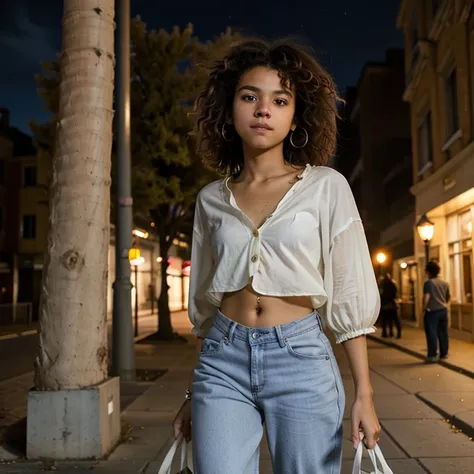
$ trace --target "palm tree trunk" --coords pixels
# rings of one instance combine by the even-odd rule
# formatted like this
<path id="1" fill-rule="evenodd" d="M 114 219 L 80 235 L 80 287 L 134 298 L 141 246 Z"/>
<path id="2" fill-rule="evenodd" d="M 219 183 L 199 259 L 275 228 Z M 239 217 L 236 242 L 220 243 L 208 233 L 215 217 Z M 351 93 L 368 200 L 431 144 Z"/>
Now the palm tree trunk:
<path id="1" fill-rule="evenodd" d="M 60 63 L 61 67 L 60 98 L 50 200 L 50 224 L 41 295 L 39 352 L 36 362 L 35 385 L 37 390 L 77 389 L 97 384 L 105 380 L 107 373 L 107 344 L 106 303 L 110 210 L 110 179 L 113 112 L 112 108 L 114 64 L 114 0 L 64 0 L 63 49 Z"/>

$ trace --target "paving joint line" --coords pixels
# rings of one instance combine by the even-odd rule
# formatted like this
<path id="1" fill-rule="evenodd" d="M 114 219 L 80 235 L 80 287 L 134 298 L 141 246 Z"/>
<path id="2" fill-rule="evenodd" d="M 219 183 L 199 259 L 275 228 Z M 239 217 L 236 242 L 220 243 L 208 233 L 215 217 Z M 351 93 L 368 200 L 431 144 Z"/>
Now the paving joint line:
<path id="1" fill-rule="evenodd" d="M 373 336 L 367 334 L 367 338 L 378 343 L 406 353 L 424 361 L 426 358 L 425 356 L 416 351 L 397 344 L 389 341 L 385 341 Z M 474 379 L 474 371 L 469 370 L 444 360 L 441 360 L 436 363 L 440 365 L 467 377 Z"/>
<path id="2" fill-rule="evenodd" d="M 446 411 L 434 403 L 427 399 L 419 392 L 414 395 L 420 400 L 435 411 L 442 415 L 445 420 L 446 418 L 448 422 L 461 430 L 463 434 L 469 437 L 474 438 L 474 427 L 461 420 L 455 415 L 450 414 Z"/>

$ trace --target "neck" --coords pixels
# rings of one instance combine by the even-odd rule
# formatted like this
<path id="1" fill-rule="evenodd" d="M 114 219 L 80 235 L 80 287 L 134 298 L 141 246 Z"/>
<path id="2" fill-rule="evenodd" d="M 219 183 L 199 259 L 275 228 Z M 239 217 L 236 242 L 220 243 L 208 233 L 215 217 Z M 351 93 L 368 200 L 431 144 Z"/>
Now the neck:
<path id="1" fill-rule="evenodd" d="M 283 145 L 271 149 L 263 150 L 247 149 L 244 144 L 244 166 L 240 178 L 245 181 L 265 181 L 270 178 L 284 174 L 294 170 L 292 166 L 285 161 L 283 155 Z"/>

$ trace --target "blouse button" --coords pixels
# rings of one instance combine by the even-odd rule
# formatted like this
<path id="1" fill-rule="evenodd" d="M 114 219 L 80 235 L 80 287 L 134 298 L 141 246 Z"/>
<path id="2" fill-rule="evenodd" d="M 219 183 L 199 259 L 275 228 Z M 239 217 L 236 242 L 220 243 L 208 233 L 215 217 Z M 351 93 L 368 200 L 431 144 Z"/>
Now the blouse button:
<path id="1" fill-rule="evenodd" d="M 259 235 L 259 231 L 257 230 L 256 230 L 253 232 L 253 236 L 256 237 L 260 236 Z"/>
<path id="2" fill-rule="evenodd" d="M 254 254 L 253 256 L 252 254 L 251 261 L 255 263 L 258 259 L 258 255 Z"/>

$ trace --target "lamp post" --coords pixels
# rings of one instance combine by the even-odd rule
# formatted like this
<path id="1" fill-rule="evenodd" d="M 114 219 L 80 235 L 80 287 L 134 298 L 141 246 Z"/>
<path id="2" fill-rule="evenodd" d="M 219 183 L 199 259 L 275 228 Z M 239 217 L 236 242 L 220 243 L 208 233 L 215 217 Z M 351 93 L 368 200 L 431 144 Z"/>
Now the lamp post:
<path id="1" fill-rule="evenodd" d="M 132 247 L 129 252 L 129 259 L 130 263 L 134 268 L 134 275 L 135 297 L 135 308 L 134 313 L 135 325 L 134 334 L 136 338 L 138 335 L 138 266 L 144 263 L 144 258 L 140 254 L 140 249 L 136 247 Z"/>
<path id="2" fill-rule="evenodd" d="M 117 79 L 116 96 L 116 126 L 117 146 L 116 169 L 116 239 L 115 250 L 116 272 L 115 281 L 113 287 L 114 291 L 113 304 L 112 374 L 119 377 L 124 381 L 134 381 L 136 376 L 134 343 L 131 312 L 131 296 L 130 265 L 127 257 L 132 244 L 132 233 L 133 221 L 132 208 L 133 202 L 131 190 L 130 116 L 130 0 L 117 0 L 117 30 L 116 53 L 117 62 L 116 75 Z"/>
<path id="3" fill-rule="evenodd" d="M 380 252 L 376 254 L 376 259 L 379 264 L 379 276 L 382 277 L 383 273 L 383 265 L 385 262 L 387 258 L 386 254 L 384 252 Z"/>
<path id="4" fill-rule="evenodd" d="M 429 263 L 430 244 L 431 239 L 432 240 L 434 232 L 434 223 L 427 218 L 426 214 L 423 214 L 419 220 L 416 225 L 419 237 L 423 240 L 425 248 L 425 264 Z"/>

